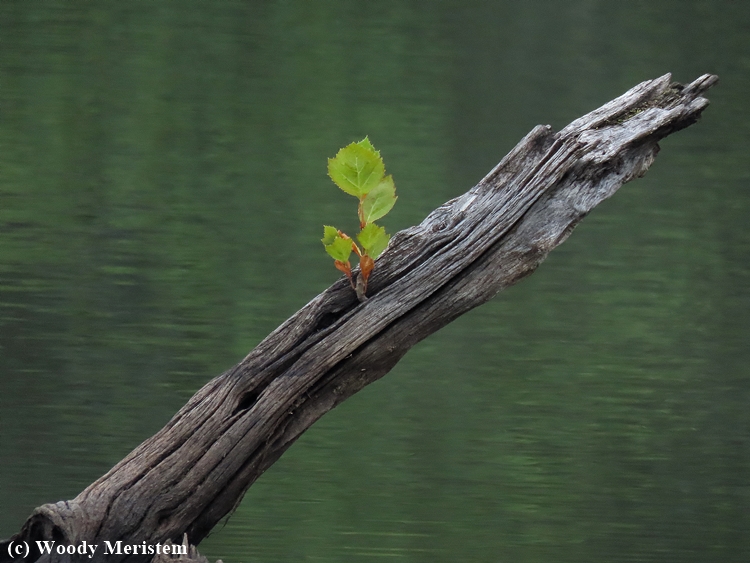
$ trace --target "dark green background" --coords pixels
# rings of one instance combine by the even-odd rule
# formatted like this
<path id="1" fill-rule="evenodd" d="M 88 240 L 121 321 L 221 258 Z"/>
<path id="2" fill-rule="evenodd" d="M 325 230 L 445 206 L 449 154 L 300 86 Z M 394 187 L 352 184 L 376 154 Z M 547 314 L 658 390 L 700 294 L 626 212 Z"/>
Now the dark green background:
<path id="1" fill-rule="evenodd" d="M 384 222 L 391 232 L 419 222 L 433 208 L 470 188 L 534 125 L 547 122 L 557 129 L 641 81 L 670 72 L 683 83 L 707 71 L 721 75 L 701 123 L 666 140 L 652 170 L 594 211 L 532 277 L 418 345 L 388 376 L 327 415 L 250 490 L 236 514 L 201 546 L 204 554 L 227 562 L 333 561 L 664 562 L 747 562 L 750 557 L 750 278 L 749 185 L 750 2 L 689 1 L 363 2 L 343 1 L 1 1 L 0 14 L 0 537 L 10 536 L 38 504 L 72 497 L 160 427 L 208 379 L 234 364 L 275 327 L 338 277 L 320 243 L 323 222 L 353 229 L 355 202 L 337 190 L 325 176 L 325 162 L 340 146 L 369 134 L 396 180 L 400 201 Z"/>

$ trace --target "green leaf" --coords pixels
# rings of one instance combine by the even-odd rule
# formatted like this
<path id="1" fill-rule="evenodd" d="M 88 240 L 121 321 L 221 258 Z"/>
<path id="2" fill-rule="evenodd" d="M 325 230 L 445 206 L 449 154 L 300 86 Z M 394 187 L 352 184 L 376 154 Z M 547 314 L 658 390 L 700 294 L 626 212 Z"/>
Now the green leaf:
<path id="1" fill-rule="evenodd" d="M 386 233 L 384 227 L 378 226 L 374 223 L 370 223 L 363 228 L 357 237 L 365 251 L 369 256 L 375 259 L 380 255 L 387 246 L 391 236 Z"/>
<path id="2" fill-rule="evenodd" d="M 335 260 L 342 262 L 347 262 L 352 251 L 352 240 L 343 237 L 337 233 L 334 239 L 331 243 L 325 245 L 326 252 Z"/>
<path id="3" fill-rule="evenodd" d="M 378 186 L 368 193 L 362 202 L 362 207 L 363 217 L 365 224 L 369 224 L 385 216 L 393 207 L 397 199 L 395 192 L 395 188 L 392 177 L 389 175 L 382 180 Z"/>
<path id="4" fill-rule="evenodd" d="M 370 150 L 371 150 L 379 156 L 380 156 L 380 152 L 376 150 L 369 140 L 369 139 L 368 135 L 362 140 L 357 143 L 357 144 Z"/>
<path id="5" fill-rule="evenodd" d="M 366 144 L 353 143 L 339 150 L 335 158 L 328 160 L 328 174 L 337 186 L 345 192 L 356 197 L 360 198 L 379 185 L 383 178 L 385 171 L 384 164 L 379 154 L 372 146 L 367 138 L 360 142 Z"/>
<path id="6" fill-rule="evenodd" d="M 334 227 L 330 226 L 324 226 L 324 237 L 321 239 L 324 245 L 330 245 L 335 239 L 338 234 L 338 230 Z"/>

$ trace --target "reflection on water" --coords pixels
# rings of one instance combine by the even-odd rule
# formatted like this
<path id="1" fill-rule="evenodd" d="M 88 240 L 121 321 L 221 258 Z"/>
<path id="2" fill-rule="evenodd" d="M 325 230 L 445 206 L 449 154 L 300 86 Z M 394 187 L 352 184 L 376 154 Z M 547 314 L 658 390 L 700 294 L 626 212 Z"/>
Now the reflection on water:
<path id="1" fill-rule="evenodd" d="M 750 442 L 748 351 L 750 329 L 747 141 L 748 7 L 731 3 L 669 2 L 637 7 L 595 2 L 495 4 L 393 2 L 367 7 L 339 2 L 74 4 L 52 0 L 38 3 L 6 2 L 0 6 L 0 431 L 0 538 L 14 533 L 35 505 L 72 497 L 163 424 L 208 379 L 242 358 L 259 340 L 337 277 L 319 245 L 321 225 L 351 217 L 350 205 L 325 178 L 325 159 L 346 143 L 367 133 L 383 153 L 402 197 L 385 222 L 391 232 L 418 222 L 433 208 L 470 187 L 536 122 L 561 126 L 640 81 L 672 70 L 680 81 L 711 71 L 723 77 L 701 124 L 667 140 L 652 171 L 596 210 L 532 277 L 418 345 L 390 374 L 322 419 L 249 492 L 234 516 L 201 546 L 206 555 L 227 561 L 374 560 L 389 556 L 412 561 L 747 561 Z"/>

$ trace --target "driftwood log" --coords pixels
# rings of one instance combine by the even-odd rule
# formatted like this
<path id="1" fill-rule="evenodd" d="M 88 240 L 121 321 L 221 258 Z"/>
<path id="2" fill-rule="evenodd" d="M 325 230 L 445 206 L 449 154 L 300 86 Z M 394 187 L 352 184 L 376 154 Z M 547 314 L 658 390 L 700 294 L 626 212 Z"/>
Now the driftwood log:
<path id="1" fill-rule="evenodd" d="M 670 74 L 640 84 L 556 133 L 548 126 L 536 126 L 476 187 L 436 209 L 421 224 L 397 233 L 380 259 L 369 282 L 369 299 L 361 304 L 344 278 L 316 297 L 271 334 L 233 368 L 209 382 L 160 430 L 74 499 L 38 507 L 15 536 L 0 543 L 0 561 L 25 560 L 14 550 L 27 541 L 31 548 L 25 561 L 65 561 L 70 555 L 41 555 L 35 548 L 35 540 L 50 540 L 75 546 L 84 542 L 101 545 L 92 561 L 149 561 L 152 555 L 102 555 L 104 540 L 134 545 L 180 542 L 185 532 L 196 546 L 223 517 L 235 508 L 252 483 L 318 418 L 358 391 L 386 374 L 413 345 L 532 272 L 551 250 L 566 239 L 578 222 L 624 183 L 645 173 L 655 158 L 662 138 L 695 122 L 709 102 L 700 95 L 717 81 L 717 76 L 705 75 L 686 86 L 671 82 Z"/>

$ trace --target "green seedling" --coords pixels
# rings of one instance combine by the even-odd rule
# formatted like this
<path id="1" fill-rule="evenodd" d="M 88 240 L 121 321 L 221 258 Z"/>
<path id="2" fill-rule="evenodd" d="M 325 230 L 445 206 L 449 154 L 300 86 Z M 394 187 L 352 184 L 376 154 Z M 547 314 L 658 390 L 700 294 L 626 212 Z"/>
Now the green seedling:
<path id="1" fill-rule="evenodd" d="M 393 207 L 397 198 L 392 176 L 386 176 L 384 164 L 380 154 L 366 137 L 362 141 L 348 145 L 340 150 L 334 158 L 328 160 L 328 174 L 336 185 L 342 190 L 358 199 L 358 216 L 360 228 L 357 238 L 359 245 L 350 237 L 334 227 L 324 225 L 324 236 L 322 240 L 326 251 L 334 260 L 334 266 L 347 276 L 360 301 L 366 300 L 367 283 L 374 266 L 375 261 L 387 246 L 390 238 L 383 227 L 374 223 L 385 216 Z M 360 273 L 358 279 L 354 280 L 349 259 L 353 251 L 359 258 Z"/>

